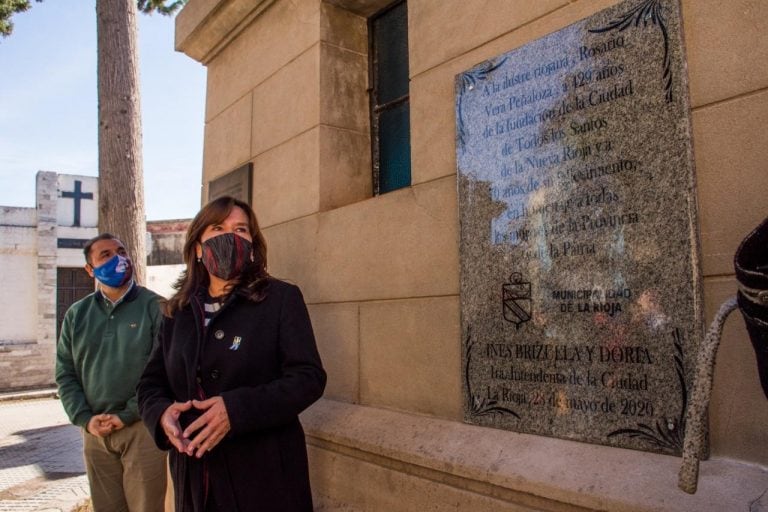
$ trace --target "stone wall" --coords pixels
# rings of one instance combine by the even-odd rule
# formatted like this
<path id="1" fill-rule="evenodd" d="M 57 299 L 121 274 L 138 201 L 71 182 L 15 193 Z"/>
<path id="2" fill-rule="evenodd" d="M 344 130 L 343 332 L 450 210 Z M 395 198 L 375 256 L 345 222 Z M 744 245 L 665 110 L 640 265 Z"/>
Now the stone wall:
<path id="1" fill-rule="evenodd" d="M 2 220 L 0 224 L 0 280 L 3 284 L 4 296 L 13 298 L 5 303 L 4 310 L 5 321 L 0 322 L 0 373 L 3 377 L 1 387 L 26 388 L 34 386 L 37 381 L 50 382 L 50 368 L 41 368 L 40 364 L 47 355 L 47 351 L 41 351 L 37 343 L 37 305 L 38 301 L 36 252 L 37 248 L 37 235 L 36 230 L 37 216 L 34 208 L 22 208 L 2 207 Z"/>
<path id="2" fill-rule="evenodd" d="M 175 265 L 183 263 L 183 259 L 182 255 L 186 232 L 189 222 L 188 220 L 165 220 L 161 221 L 147 221 L 147 230 L 150 235 L 151 242 L 147 261 L 147 266 L 162 265 Z"/>
<path id="3" fill-rule="evenodd" d="M 0 389 L 27 389 L 53 385 L 53 367 L 56 337 L 57 223 L 57 174 L 49 172 L 39 172 L 37 176 L 37 208 L 13 208 L 3 207 L 0 230 L 3 236 L 0 246 L 0 270 L 7 300 L 4 305 L 5 319 L 0 330 Z"/>
<path id="4" fill-rule="evenodd" d="M 36 250 L 36 214 L 34 208 L 20 208 L 2 207 L 2 220 L 0 224 L 0 237 L 3 241 L 0 247 L 0 278 L 6 295 L 15 298 L 4 307 L 6 318 L 14 320 L 0 323 L 0 342 L 5 344 L 33 342 L 37 336 L 37 325 L 35 316 L 37 297 L 36 279 L 29 278 L 36 275 L 37 270 L 35 258 Z"/>

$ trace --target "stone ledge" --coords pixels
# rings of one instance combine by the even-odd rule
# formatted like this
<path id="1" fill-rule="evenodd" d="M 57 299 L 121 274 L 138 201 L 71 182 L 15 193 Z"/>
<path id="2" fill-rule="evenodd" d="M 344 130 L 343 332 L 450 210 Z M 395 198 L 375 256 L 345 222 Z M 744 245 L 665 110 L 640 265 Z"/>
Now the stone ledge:
<path id="1" fill-rule="evenodd" d="M 177 15 L 175 25 L 175 49 L 203 64 L 207 64 L 231 41 L 237 37 L 242 30 L 272 4 L 275 0 L 192 0 Z"/>
<path id="2" fill-rule="evenodd" d="M 617 512 L 690 510 L 718 512 L 725 510 L 750 510 L 750 505 L 768 489 L 768 468 L 728 459 L 714 459 L 701 463 L 698 493 L 690 496 L 677 488 L 677 477 L 681 462 L 680 458 L 480 427 L 434 418 L 322 399 L 301 415 L 310 444 L 320 449 L 334 451 L 417 477 L 427 477 L 461 489 L 481 493 L 486 489 L 494 494 L 523 496 L 543 507 L 568 504 L 590 510 L 609 510 Z"/>
<path id="3" fill-rule="evenodd" d="M 0 339 L 0 349 L 5 348 L 10 349 L 14 348 L 21 347 L 25 348 L 31 345 L 37 345 L 37 339 L 19 340 L 8 340 Z"/>
<path id="4" fill-rule="evenodd" d="M 34 387 L 30 389 L 25 388 L 19 389 L 0 391 L 0 402 L 7 402 L 25 400 L 48 399 L 52 398 L 59 399 L 57 388 L 53 387 L 45 388 Z"/>

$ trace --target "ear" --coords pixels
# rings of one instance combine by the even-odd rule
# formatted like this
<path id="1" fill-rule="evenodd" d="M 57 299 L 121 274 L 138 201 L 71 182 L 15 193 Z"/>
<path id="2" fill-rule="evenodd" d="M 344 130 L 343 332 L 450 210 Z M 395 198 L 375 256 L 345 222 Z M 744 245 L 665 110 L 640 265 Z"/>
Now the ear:
<path id="1" fill-rule="evenodd" d="M 195 249 L 197 259 L 200 259 L 202 256 L 202 245 L 198 242 L 196 242 Z"/>
<path id="2" fill-rule="evenodd" d="M 91 278 L 94 278 L 93 268 L 90 264 L 86 263 L 84 266 L 85 271 L 86 271 Z"/>

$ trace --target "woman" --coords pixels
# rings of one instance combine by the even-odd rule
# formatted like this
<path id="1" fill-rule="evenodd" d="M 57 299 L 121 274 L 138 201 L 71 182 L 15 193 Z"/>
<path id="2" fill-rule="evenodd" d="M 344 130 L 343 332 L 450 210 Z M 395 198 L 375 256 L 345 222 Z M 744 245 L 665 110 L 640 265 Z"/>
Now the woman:
<path id="1" fill-rule="evenodd" d="M 170 460 L 177 511 L 308 511 L 312 509 L 304 434 L 297 415 L 322 395 L 326 380 L 301 292 L 297 287 L 268 276 L 266 269 L 266 246 L 253 212 L 247 204 L 227 196 L 211 201 L 198 213 L 189 227 L 183 251 L 186 269 L 176 284 L 177 292 L 168 302 L 157 343 L 138 385 L 139 412 L 159 447 L 171 450 Z"/>

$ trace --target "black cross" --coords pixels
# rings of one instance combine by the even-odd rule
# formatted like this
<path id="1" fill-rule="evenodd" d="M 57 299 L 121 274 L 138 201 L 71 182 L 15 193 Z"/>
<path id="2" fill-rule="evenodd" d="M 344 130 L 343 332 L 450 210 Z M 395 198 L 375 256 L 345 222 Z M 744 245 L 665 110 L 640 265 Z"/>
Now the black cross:
<path id="1" fill-rule="evenodd" d="M 81 189 L 82 182 L 79 180 L 75 180 L 75 188 L 74 192 L 70 192 L 62 191 L 62 197 L 67 198 L 74 198 L 74 222 L 73 226 L 80 227 L 80 199 L 93 199 L 93 193 L 83 193 Z"/>

